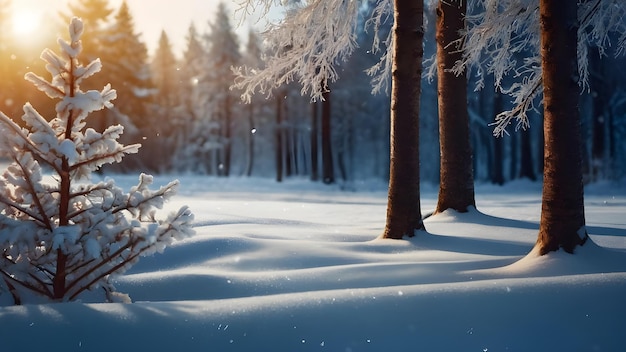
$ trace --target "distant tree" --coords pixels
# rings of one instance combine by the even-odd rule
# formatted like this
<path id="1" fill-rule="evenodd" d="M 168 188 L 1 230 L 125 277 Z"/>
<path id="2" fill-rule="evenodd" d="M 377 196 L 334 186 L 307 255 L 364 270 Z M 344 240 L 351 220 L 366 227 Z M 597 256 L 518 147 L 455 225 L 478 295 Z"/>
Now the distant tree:
<path id="1" fill-rule="evenodd" d="M 325 91 L 321 94 L 323 98 L 321 103 L 322 107 L 321 118 L 321 136 L 322 158 L 322 182 L 326 184 L 332 184 L 335 182 L 332 143 L 331 103 L 331 93 L 328 87 L 324 87 Z"/>
<path id="2" fill-rule="evenodd" d="M 219 2 L 214 21 L 210 25 L 210 30 L 206 37 L 207 43 L 207 66 L 205 79 L 209 87 L 209 97 L 211 101 L 212 113 L 220 125 L 220 134 L 222 138 L 222 153 L 219 165 L 219 175 L 230 176 L 233 135 L 233 121 L 235 114 L 235 107 L 238 101 L 234 92 L 230 90 L 235 78 L 231 68 L 241 64 L 241 56 L 237 37 L 229 21 L 228 9 L 224 3 Z"/>
<path id="3" fill-rule="evenodd" d="M 206 80 L 204 76 L 207 70 L 205 61 L 207 54 L 201 38 L 192 22 L 189 27 L 186 39 L 186 45 L 180 65 L 180 75 L 181 79 L 180 92 L 183 110 L 182 130 L 179 139 L 180 147 L 174 160 L 174 167 L 178 170 L 187 170 L 212 174 L 214 170 L 214 149 L 219 147 L 218 139 L 217 124 L 211 120 L 211 113 L 208 102 L 209 96 Z"/>
<path id="4" fill-rule="evenodd" d="M 311 170 L 310 175 L 311 181 L 319 181 L 319 103 L 314 101 L 315 102 L 311 102 L 310 144 L 311 162 Z"/>
<path id="5" fill-rule="evenodd" d="M 174 153 L 178 147 L 176 139 L 182 124 L 179 120 L 179 116 L 181 108 L 181 96 L 179 92 L 180 82 L 178 63 L 174 54 L 168 37 L 164 30 L 162 31 L 157 48 L 152 59 L 151 66 L 151 71 L 155 92 L 153 96 L 152 111 L 152 117 L 156 122 L 151 129 L 161 138 L 153 139 L 154 143 L 150 144 L 149 149 L 151 154 L 156 153 L 162 156 L 163 160 L 173 160 Z M 161 171 L 172 166 L 168 163 L 160 167 Z"/>
<path id="6" fill-rule="evenodd" d="M 436 39 L 437 43 L 437 61 L 439 124 L 440 158 L 440 177 L 438 201 L 435 212 L 442 212 L 448 209 L 452 209 L 461 212 L 466 212 L 470 206 L 475 206 L 472 153 L 470 143 L 469 120 L 467 105 L 467 81 L 466 72 L 453 72 L 454 65 L 462 58 L 463 54 L 460 39 L 460 34 L 465 27 L 465 14 L 467 10 L 467 0 L 439 0 L 437 11 Z"/>
<path id="7" fill-rule="evenodd" d="M 108 0 L 73 0 L 68 3 L 69 14 L 61 13 L 63 19 L 63 23 L 67 23 L 74 16 L 81 18 L 85 25 L 85 32 L 82 37 L 83 47 L 83 54 L 86 59 L 91 60 L 101 57 L 103 52 L 102 47 L 104 44 L 103 40 L 106 35 L 106 28 L 109 23 L 110 17 L 114 11 Z M 96 78 L 101 81 L 105 78 Z"/>
<path id="8" fill-rule="evenodd" d="M 41 54 L 52 77 L 49 81 L 30 72 L 25 78 L 53 99 L 61 99 L 56 106 L 56 117 L 48 121 L 28 103 L 24 107 L 23 119 L 28 127 L 23 129 L 4 114 L 0 112 L 0 151 L 12 161 L 0 178 L 0 292 L 10 292 L 16 304 L 28 303 L 33 294 L 52 301 L 68 301 L 79 299 L 85 291 L 103 287 L 109 300 L 114 298 L 109 275 L 122 273 L 138 260 L 139 256 L 160 252 L 173 241 L 193 234 L 191 223 L 194 217 L 186 206 L 162 220 L 155 220 L 156 210 L 175 193 L 177 182 L 172 182 L 156 191 L 149 190 L 152 176 L 142 174 L 137 185 L 127 195 L 110 180 L 95 184 L 88 183 L 91 174 L 104 164 L 119 162 L 126 154 L 138 152 L 139 144 L 124 146 L 117 141 L 124 128 L 120 125 L 110 126 L 101 133 L 85 126 L 85 120 L 90 113 L 111 105 L 117 94 L 108 84 L 100 91 L 95 90 L 83 91 L 78 84 L 100 70 L 100 60 L 94 60 L 84 67 L 78 59 L 81 49 L 82 22 L 75 17 L 69 26 L 70 42 L 59 41 L 63 53 L 59 55 L 47 49 Z M 43 167 L 52 173 L 52 183 L 43 179 Z"/>
<path id="9" fill-rule="evenodd" d="M 180 95 L 178 92 L 179 78 L 177 60 L 172 50 L 172 46 L 166 33 L 162 30 L 157 48 L 152 59 L 151 67 L 152 77 L 156 91 L 154 97 L 158 104 L 163 110 L 166 116 L 170 117 L 174 109 L 179 105 Z"/>
<path id="10" fill-rule="evenodd" d="M 378 87 L 386 85 L 387 79 L 391 77 L 392 86 L 391 99 L 391 157 L 389 189 L 386 226 L 382 238 L 400 238 L 414 235 L 414 231 L 425 228 L 421 219 L 419 177 L 419 116 L 423 47 L 423 1 L 397 0 L 393 3 L 394 28 L 385 42 L 387 49 L 380 62 L 371 72 L 382 72 L 373 83 Z M 243 97 L 248 100 L 255 91 L 266 93 L 277 87 L 295 80 L 302 84 L 302 94 L 309 94 L 315 99 L 321 98 L 325 87 L 338 78 L 336 64 L 346 60 L 356 47 L 356 28 L 360 19 L 360 1 L 332 1 L 298 3 L 290 8 L 280 25 L 273 26 L 266 34 L 266 41 L 272 54 L 267 61 L 267 69 L 259 71 L 242 70 L 238 72 L 237 86 L 245 89 Z M 392 1 L 381 1 L 374 10 L 370 21 L 378 34 L 379 26 L 392 12 Z M 259 3 L 267 9 L 274 3 L 268 0 L 250 0 L 243 6 L 253 8 Z M 381 43 L 377 34 L 373 48 L 378 49 Z"/>
<path id="11" fill-rule="evenodd" d="M 107 30 L 107 34 L 105 38 L 103 52 L 107 57 L 116 59 L 112 61 L 107 61 L 108 65 L 103 68 L 103 73 L 111 83 L 117 86 L 118 96 L 118 103 L 114 109 L 109 111 L 113 113 L 109 120 L 118 121 L 124 124 L 130 134 L 126 139 L 130 142 L 139 142 L 150 143 L 152 138 L 157 139 L 156 133 L 151 128 L 154 123 L 149 117 L 148 108 L 154 89 L 149 65 L 146 45 L 139 39 L 139 35 L 135 33 L 134 21 L 126 2 L 124 0 L 115 14 L 113 23 Z M 146 158 L 132 157 L 125 162 L 131 162 L 131 167 L 151 168 L 155 170 L 158 166 L 153 161 Z"/>
<path id="12" fill-rule="evenodd" d="M 275 153 L 276 181 L 281 182 L 283 181 L 284 171 L 284 136 L 285 122 L 284 124 L 285 116 L 285 107 L 284 107 L 286 99 L 285 90 L 283 89 L 283 94 L 276 94 L 275 101 L 276 105 L 275 110 L 276 119 L 275 122 L 275 145 L 274 143 Z"/>
<path id="13" fill-rule="evenodd" d="M 256 122 L 255 116 L 262 112 L 264 105 L 264 99 L 258 99 L 258 98 L 251 101 L 246 108 L 246 112 L 248 119 L 248 128 L 246 132 L 247 144 L 247 156 L 246 165 L 244 173 L 247 176 L 251 176 L 253 171 L 255 151 L 255 137 L 257 133 Z M 262 57 L 263 53 L 261 41 L 257 32 L 251 29 L 248 33 L 246 48 L 241 61 L 248 67 L 261 68 L 264 66 Z"/>

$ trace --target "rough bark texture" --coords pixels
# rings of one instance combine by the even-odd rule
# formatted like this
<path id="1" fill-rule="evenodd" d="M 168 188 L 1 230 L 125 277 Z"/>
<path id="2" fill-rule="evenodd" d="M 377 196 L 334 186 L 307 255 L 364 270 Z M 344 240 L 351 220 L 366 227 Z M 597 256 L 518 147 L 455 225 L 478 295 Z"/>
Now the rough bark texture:
<path id="1" fill-rule="evenodd" d="M 465 213 L 471 205 L 475 207 L 472 154 L 469 135 L 469 120 L 467 108 L 467 83 L 466 74 L 457 75 L 449 71 L 457 61 L 462 60 L 462 52 L 454 43 L 459 40 L 459 31 L 465 27 L 464 17 L 467 6 L 466 0 L 440 0 L 437 10 L 436 39 L 437 43 L 438 83 L 439 132 L 440 148 L 440 183 L 437 207 L 435 214 L 450 209 Z"/>
<path id="2" fill-rule="evenodd" d="M 393 33 L 394 39 L 392 72 L 390 154 L 390 174 L 386 226 L 382 237 L 399 239 L 405 236 L 413 236 L 415 230 L 424 229 L 420 207 L 419 168 L 419 116 L 423 47 L 423 2 L 411 0 L 394 0 L 394 24 Z"/>
<path id="3" fill-rule="evenodd" d="M 577 82 L 577 3 L 573 1 L 540 0 L 541 47 L 544 89 L 544 134 L 545 138 L 544 161 L 544 180 L 540 228 L 537 243 L 540 255 L 561 249 L 573 254 L 575 247 L 583 244 L 587 238 L 584 216 L 580 119 L 578 107 L 579 90 Z"/>

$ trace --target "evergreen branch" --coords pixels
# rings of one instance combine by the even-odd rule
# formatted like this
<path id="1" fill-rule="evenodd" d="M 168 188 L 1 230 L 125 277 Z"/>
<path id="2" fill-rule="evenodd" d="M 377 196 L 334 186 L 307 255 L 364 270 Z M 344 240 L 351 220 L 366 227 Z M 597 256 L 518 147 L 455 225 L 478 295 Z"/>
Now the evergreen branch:
<path id="1" fill-rule="evenodd" d="M 123 156 L 127 154 L 135 153 L 138 148 L 138 144 L 133 145 L 125 146 L 119 150 L 110 153 L 104 154 L 99 155 L 88 160 L 82 161 L 72 165 L 69 170 L 72 172 L 82 167 L 92 164 L 98 164 L 100 161 L 102 164 L 109 163 L 103 160 L 112 159 L 116 160 L 118 156 L 119 157 Z"/>
<path id="2" fill-rule="evenodd" d="M 585 14 L 580 22 L 580 26 L 583 27 L 587 26 L 590 20 L 597 12 L 601 4 L 601 0 L 596 0 L 595 4 L 593 5 L 589 11 Z"/>
<path id="3" fill-rule="evenodd" d="M 154 247 L 154 243 L 140 249 L 131 256 L 126 258 L 121 262 L 108 270 L 101 273 L 87 284 L 81 285 L 78 291 L 71 295 L 69 299 L 72 300 L 82 292 L 88 289 L 103 278 L 116 272 L 133 261 L 142 254 L 153 247 Z M 158 237 L 159 239 L 166 236 L 168 233 L 177 231 L 173 224 L 183 213 L 179 213 L 178 217 L 170 222 L 167 227 Z M 83 274 L 76 282 L 80 279 L 87 277 L 95 272 L 99 268 L 105 264 L 104 260 L 100 265 Z M 122 253 L 121 248 L 108 258 L 107 262 L 112 261 L 116 255 L 117 256 Z M 132 244 L 133 246 L 145 240 L 144 238 L 138 238 L 136 242 L 133 243 L 129 242 L 124 249 L 128 248 Z"/>
<path id="4" fill-rule="evenodd" d="M 17 158 L 14 158 L 14 162 L 21 168 L 23 174 L 29 177 L 25 177 L 25 181 L 27 182 L 27 191 L 29 192 L 41 217 L 41 219 L 33 218 L 38 220 L 44 224 L 48 230 L 52 230 L 52 225 L 50 222 L 49 217 L 46 213 L 45 209 L 42 204 L 38 193 L 36 192 L 34 184 L 32 182 L 30 175 L 30 170 L 25 167 Z"/>
<path id="5" fill-rule="evenodd" d="M 15 305 L 21 305 L 21 298 L 20 298 L 14 285 L 6 278 L 4 278 L 4 280 L 8 290 L 13 298 Z"/>
<path id="6" fill-rule="evenodd" d="M 47 226 L 47 222 L 37 217 L 38 216 L 37 214 L 30 211 L 29 209 L 25 208 L 18 204 L 4 197 L 4 195 L 0 194 L 0 203 L 1 203 L 9 207 L 25 214 L 29 216 L 29 217 L 45 226 Z"/>
<path id="7" fill-rule="evenodd" d="M 510 123 L 511 120 L 516 117 L 520 121 L 517 125 L 516 130 L 522 127 L 522 129 L 526 129 L 529 125 L 527 116 L 525 115 L 532 105 L 535 98 L 543 88 L 543 81 L 541 77 L 536 81 L 531 90 L 530 94 L 525 95 L 522 100 L 513 109 L 499 113 L 496 117 L 496 121 L 488 125 L 491 126 L 496 126 L 492 134 L 496 137 L 502 137 L 505 133 L 508 134 L 506 128 Z"/>
<path id="8" fill-rule="evenodd" d="M 129 241 L 126 245 L 122 246 L 112 254 L 105 258 L 101 261 L 75 279 L 68 285 L 66 287 L 66 292 L 68 292 L 77 285 L 82 280 L 95 273 L 99 269 L 109 263 L 119 258 L 121 258 L 121 254 L 128 249 L 133 247 L 141 241 L 146 239 L 139 237 L 133 241 Z M 93 283 L 90 285 L 80 285 L 78 292 L 71 296 L 70 295 L 70 300 L 79 293 L 90 287 L 94 283 L 100 280 L 103 276 L 98 276 L 98 278 L 93 280 Z M 125 259 L 121 264 L 128 264 L 129 261 Z M 119 264 L 115 267 L 119 266 L 121 268 Z M 114 270 L 110 272 L 116 272 Z"/>
<path id="9" fill-rule="evenodd" d="M 26 288 L 29 290 L 50 298 L 52 298 L 52 294 L 47 290 L 43 290 L 35 286 L 30 284 L 27 282 L 17 279 L 13 276 L 8 273 L 3 269 L 0 269 L 0 273 L 5 279 L 12 283 L 18 284 L 18 285 Z"/>
<path id="10" fill-rule="evenodd" d="M 51 284 L 47 283 L 35 275 L 31 273 L 28 275 L 36 282 L 41 286 L 42 290 L 46 291 L 51 298 L 53 294 L 50 290 L 50 288 Z M 45 274 L 49 275 L 48 276 L 52 274 L 50 271 L 41 269 L 37 266 L 36 266 L 39 270 Z M 52 281 L 52 276 L 48 278 Z M 46 274 L 49 273 L 51 274 Z"/>
<path id="11" fill-rule="evenodd" d="M 60 169 L 51 161 L 46 160 L 44 156 L 46 153 L 39 149 L 24 133 L 21 127 L 15 123 L 12 119 L 5 115 L 4 113 L 0 112 L 0 121 L 4 122 L 5 126 L 11 129 L 11 131 L 23 141 L 25 146 L 27 150 L 39 158 L 36 158 L 56 171 Z"/>

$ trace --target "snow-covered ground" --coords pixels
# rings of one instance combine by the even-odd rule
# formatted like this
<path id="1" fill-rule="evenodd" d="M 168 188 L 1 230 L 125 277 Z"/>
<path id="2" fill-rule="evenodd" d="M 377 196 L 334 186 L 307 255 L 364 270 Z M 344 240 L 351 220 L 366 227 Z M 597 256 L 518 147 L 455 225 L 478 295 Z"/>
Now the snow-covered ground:
<path id="1" fill-rule="evenodd" d="M 407 241 L 377 239 L 385 223 L 386 185 L 377 182 L 357 183 L 350 192 L 302 180 L 288 180 L 281 185 L 267 179 L 219 178 L 179 176 L 183 187 L 166 209 L 189 205 L 196 215 L 196 236 L 167 248 L 164 254 L 144 258 L 126 274 L 116 279 L 117 290 L 130 294 L 134 304 L 67 303 L 0 307 L 0 351 L 340 351 L 623 351 L 626 345 L 626 186 L 611 183 L 592 185 L 586 189 L 586 214 L 589 232 L 593 241 L 573 255 L 556 253 L 543 257 L 528 256 L 536 239 L 539 218 L 541 184 L 518 182 L 501 187 L 480 184 L 476 190 L 478 211 L 462 214 L 449 212 L 426 219 L 427 231 Z M 436 187 L 423 186 L 422 207 L 425 213 L 435 207 Z M 126 189 L 136 182 L 136 177 L 115 176 L 116 181 Z M 156 177 L 157 182 L 165 183 L 171 177 Z"/>

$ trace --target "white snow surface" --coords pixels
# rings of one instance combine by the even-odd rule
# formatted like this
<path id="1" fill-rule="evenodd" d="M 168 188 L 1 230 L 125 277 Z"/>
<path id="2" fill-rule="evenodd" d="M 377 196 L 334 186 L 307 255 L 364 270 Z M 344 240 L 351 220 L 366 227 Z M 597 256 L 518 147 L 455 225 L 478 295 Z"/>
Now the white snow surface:
<path id="1" fill-rule="evenodd" d="M 626 345 L 626 185 L 607 183 L 588 186 L 585 193 L 587 228 L 592 240 L 572 255 L 557 252 L 540 258 L 530 252 L 537 236 L 541 202 L 541 184 L 519 181 L 504 186 L 476 185 L 477 209 L 463 214 L 448 212 L 426 219 L 427 230 L 406 241 L 378 239 L 385 224 L 386 190 L 383 182 L 362 182 L 351 185 L 352 191 L 342 191 L 340 186 L 326 186 L 295 178 L 280 184 L 268 179 L 240 178 L 219 179 L 203 176 L 155 176 L 155 185 L 162 185 L 177 177 L 181 183 L 179 192 L 164 208 L 173 210 L 187 204 L 195 214 L 195 236 L 170 245 L 164 253 L 144 258 L 125 274 L 115 279 L 115 288 L 133 298 L 133 304 L 75 302 L 35 305 L 0 307 L 0 351 L 319 351 L 623 351 Z M 424 214 L 435 207 L 437 187 L 425 185 L 422 189 L 422 207 Z M 136 183 L 136 176 L 111 176 L 126 190 Z"/>

